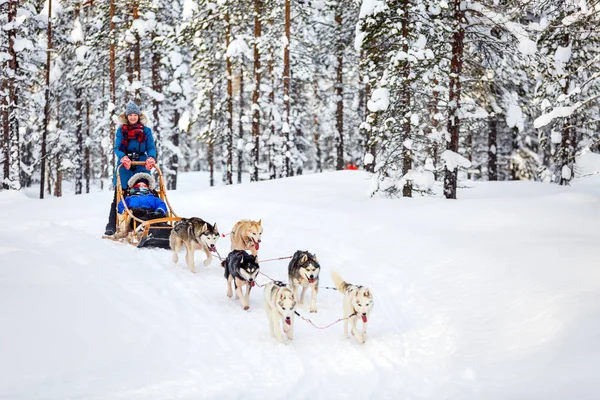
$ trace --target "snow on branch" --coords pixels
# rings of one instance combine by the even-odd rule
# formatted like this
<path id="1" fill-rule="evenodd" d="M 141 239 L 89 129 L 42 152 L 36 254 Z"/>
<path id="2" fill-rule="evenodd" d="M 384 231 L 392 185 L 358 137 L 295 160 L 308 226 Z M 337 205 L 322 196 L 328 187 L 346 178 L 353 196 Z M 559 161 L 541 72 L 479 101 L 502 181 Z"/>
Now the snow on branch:
<path id="1" fill-rule="evenodd" d="M 385 111 L 389 107 L 390 101 L 390 91 L 386 88 L 378 88 L 373 91 L 371 98 L 367 103 L 368 110 L 372 112 Z"/>
<path id="2" fill-rule="evenodd" d="M 456 169 L 458 167 L 468 168 L 471 167 L 471 162 L 467 159 L 459 154 L 454 152 L 450 150 L 445 150 L 441 156 L 445 163 L 447 169 L 451 171 Z"/>
<path id="3" fill-rule="evenodd" d="M 464 4 L 463 9 L 478 12 L 498 25 L 503 27 L 519 41 L 519 51 L 526 55 L 530 55 L 535 54 L 537 50 L 537 46 L 535 42 L 531 40 L 527 31 L 522 25 L 516 22 L 512 21 L 506 16 L 491 10 L 479 3 L 472 3 L 468 2 Z"/>
<path id="4" fill-rule="evenodd" d="M 534 122 L 534 127 L 538 129 L 549 124 L 553 120 L 557 118 L 562 118 L 569 117 L 579 109 L 594 101 L 600 98 L 600 94 L 593 96 L 585 101 L 576 103 L 572 106 L 555 107 L 551 112 L 544 114 L 537 118 Z"/>

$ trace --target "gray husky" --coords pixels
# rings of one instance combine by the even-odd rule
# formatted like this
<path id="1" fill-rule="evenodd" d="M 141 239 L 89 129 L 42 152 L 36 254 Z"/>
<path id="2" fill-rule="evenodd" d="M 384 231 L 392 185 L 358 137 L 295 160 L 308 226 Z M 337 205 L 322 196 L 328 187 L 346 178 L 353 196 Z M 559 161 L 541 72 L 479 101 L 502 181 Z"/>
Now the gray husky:
<path id="1" fill-rule="evenodd" d="M 227 280 L 227 296 L 231 298 L 233 294 L 231 284 L 233 280 L 236 293 L 236 298 L 240 299 L 244 310 L 249 310 L 249 296 L 251 289 L 256 284 L 256 278 L 259 272 L 259 266 L 256 257 L 243 250 L 234 250 L 228 254 L 227 258 L 220 263 L 225 269 L 224 276 Z M 246 286 L 246 294 L 244 295 L 242 290 L 242 286 Z"/>
<path id="2" fill-rule="evenodd" d="M 312 288 L 310 309 L 310 313 L 317 312 L 316 302 L 317 298 L 319 281 L 320 266 L 315 256 L 307 251 L 302 251 L 298 250 L 294 254 L 292 259 L 288 267 L 288 280 L 294 294 L 297 295 L 298 286 L 302 286 L 302 291 L 300 297 L 300 303 L 304 303 L 304 297 L 306 290 L 310 287 Z"/>
<path id="3" fill-rule="evenodd" d="M 206 267 L 211 263 L 212 259 L 211 251 L 216 251 L 216 242 L 220 236 L 216 224 L 212 225 L 197 217 L 187 219 L 183 219 L 175 224 L 169 238 L 170 246 L 173 251 L 173 262 L 178 263 L 178 252 L 184 244 L 186 248 L 186 262 L 192 273 L 195 273 L 194 256 L 194 251 L 202 249 L 208 258 L 203 262 Z"/>

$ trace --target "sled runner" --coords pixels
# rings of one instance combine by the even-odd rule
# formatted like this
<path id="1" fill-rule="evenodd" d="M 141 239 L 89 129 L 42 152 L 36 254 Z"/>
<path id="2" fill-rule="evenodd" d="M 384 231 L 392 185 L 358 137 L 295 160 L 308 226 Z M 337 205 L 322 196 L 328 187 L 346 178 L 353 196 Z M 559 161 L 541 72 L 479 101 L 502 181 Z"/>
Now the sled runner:
<path id="1" fill-rule="evenodd" d="M 152 193 L 161 199 L 167 206 L 167 211 L 164 217 L 145 220 L 135 215 L 134 210 L 128 207 L 125 201 L 126 190 L 122 189 L 121 181 L 119 171 L 123 164 L 117 165 L 117 196 L 116 207 L 123 201 L 124 212 L 120 214 L 117 211 L 117 229 L 115 235 L 102 237 L 116 241 L 126 242 L 139 248 L 159 248 L 170 249 L 169 239 L 174 223 L 183 219 L 176 215 L 168 200 L 163 175 L 158 165 L 154 166 L 158 176 L 157 187 Z M 132 162 L 131 165 L 145 165 L 145 162 Z"/>

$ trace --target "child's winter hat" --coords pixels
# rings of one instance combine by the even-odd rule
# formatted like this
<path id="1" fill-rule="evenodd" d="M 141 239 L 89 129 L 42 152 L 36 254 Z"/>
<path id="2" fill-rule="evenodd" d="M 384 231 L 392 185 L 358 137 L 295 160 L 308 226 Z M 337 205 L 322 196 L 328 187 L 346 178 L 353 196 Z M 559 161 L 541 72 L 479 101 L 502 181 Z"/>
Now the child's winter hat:
<path id="1" fill-rule="evenodd" d="M 131 114 L 133 114 L 140 115 L 141 113 L 140 107 L 132 101 L 131 100 L 128 104 L 127 102 L 126 108 L 125 115 L 128 116 Z"/>
<path id="2" fill-rule="evenodd" d="M 154 190 L 156 183 L 155 179 L 150 174 L 146 173 L 137 173 L 131 177 L 128 182 L 128 187 L 132 188 L 137 184 L 142 182 L 148 185 L 148 186 L 150 190 Z"/>

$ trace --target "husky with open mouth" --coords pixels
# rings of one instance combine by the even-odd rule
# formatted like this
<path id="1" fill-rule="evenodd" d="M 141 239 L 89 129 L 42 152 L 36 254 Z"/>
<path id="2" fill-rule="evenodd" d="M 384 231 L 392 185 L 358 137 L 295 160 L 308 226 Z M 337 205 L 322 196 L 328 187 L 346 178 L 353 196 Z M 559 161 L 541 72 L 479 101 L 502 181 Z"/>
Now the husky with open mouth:
<path id="1" fill-rule="evenodd" d="M 208 258 L 204 261 L 204 266 L 208 266 L 212 260 L 211 252 L 216 251 L 216 243 L 220 236 L 216 224 L 212 225 L 200 218 L 193 217 L 188 219 L 183 219 L 175 224 L 172 230 L 169 238 L 170 246 L 173 251 L 173 262 L 178 263 L 178 252 L 183 245 L 185 245 L 186 251 L 186 262 L 191 271 L 195 274 L 194 255 L 194 251 L 202 249 Z"/>
<path id="2" fill-rule="evenodd" d="M 310 287 L 312 290 L 311 296 L 310 313 L 317 312 L 316 304 L 318 291 L 320 267 L 315 255 L 312 254 L 307 251 L 302 251 L 298 250 L 294 254 L 288 266 L 288 280 L 295 295 L 297 295 L 298 286 L 302 286 L 302 291 L 300 297 L 300 304 L 304 303 L 304 297 L 306 290 Z"/>
<path id="3" fill-rule="evenodd" d="M 344 331 L 345 337 L 348 337 L 348 324 L 351 323 L 351 333 L 363 344 L 366 340 L 366 332 L 369 315 L 373 307 L 373 297 L 369 288 L 350 284 L 344 281 L 338 273 L 332 271 L 331 275 L 336 288 L 344 295 L 343 302 Z M 356 323 L 358 318 L 362 318 L 363 326 L 362 333 L 357 330 Z"/>
<path id="4" fill-rule="evenodd" d="M 295 310 L 297 305 L 295 293 L 291 289 L 281 282 L 271 282 L 265 286 L 264 293 L 265 307 L 270 326 L 271 337 L 276 337 L 282 343 L 284 342 L 279 321 L 282 321 L 283 330 L 288 340 L 293 340 Z"/>
<path id="5" fill-rule="evenodd" d="M 263 233 L 262 220 L 257 221 L 245 220 L 241 220 L 234 225 L 231 232 L 231 250 L 251 250 L 252 255 L 256 256 L 260 246 L 262 233 Z"/>
<path id="6" fill-rule="evenodd" d="M 232 280 L 235 288 L 236 298 L 240 299 L 243 309 L 248 311 L 249 307 L 249 296 L 251 289 L 256 284 L 256 278 L 259 272 L 259 266 L 256 257 L 243 250 L 233 250 L 221 264 L 225 268 L 224 276 L 227 280 L 227 296 L 231 298 L 233 294 L 231 285 Z M 245 285 L 246 293 L 244 294 L 242 289 Z"/>

